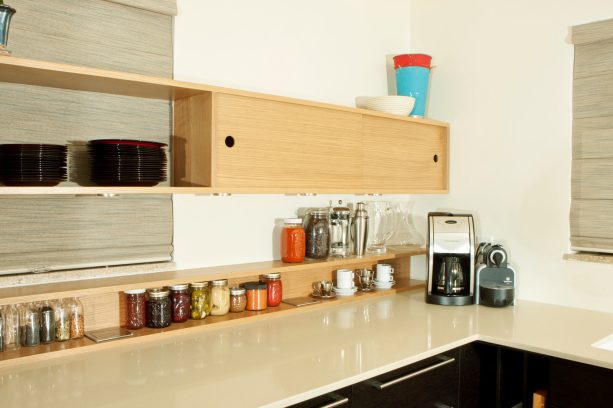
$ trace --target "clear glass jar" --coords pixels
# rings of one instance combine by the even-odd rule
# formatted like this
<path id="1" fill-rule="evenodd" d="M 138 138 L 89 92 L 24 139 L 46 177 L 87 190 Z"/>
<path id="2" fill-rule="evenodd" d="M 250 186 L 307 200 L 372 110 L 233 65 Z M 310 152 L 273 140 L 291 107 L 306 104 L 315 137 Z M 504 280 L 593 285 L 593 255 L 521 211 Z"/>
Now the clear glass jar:
<path id="1" fill-rule="evenodd" d="M 172 306 L 171 301 L 169 298 L 169 291 L 162 289 L 152 289 L 148 291 L 148 299 L 146 302 L 146 326 L 152 328 L 160 328 L 167 327 L 171 324 L 172 316 Z"/>
<path id="2" fill-rule="evenodd" d="M 284 219 L 284 227 L 282 231 L 281 242 L 281 257 L 283 262 L 294 263 L 303 262 L 305 257 L 305 232 L 300 218 Z"/>
<path id="3" fill-rule="evenodd" d="M 146 289 L 136 289 L 132 290 L 128 290 L 124 291 L 126 298 L 126 328 L 133 330 L 139 329 L 144 327 L 146 323 Z"/>
<path id="4" fill-rule="evenodd" d="M 221 279 L 219 280 L 214 280 L 210 282 L 211 287 L 210 290 L 210 315 L 224 315 L 228 313 L 230 308 L 230 294 L 228 286 L 228 279 Z"/>
<path id="5" fill-rule="evenodd" d="M 73 298 L 71 304 L 71 312 L 70 319 L 71 317 L 70 330 L 70 339 L 76 339 L 84 337 L 84 310 L 83 306 L 81 302 L 78 298 Z"/>
<path id="6" fill-rule="evenodd" d="M 191 290 L 191 319 L 204 319 L 210 312 L 209 297 L 209 282 L 198 282 L 190 284 Z"/>
<path id="7" fill-rule="evenodd" d="M 184 322 L 188 320 L 190 315 L 190 296 L 188 292 L 188 284 L 170 285 L 170 297 L 172 304 L 172 321 L 176 323 Z"/>
<path id="8" fill-rule="evenodd" d="M 238 287 L 234 287 L 230 289 L 230 312 L 236 313 L 245 311 L 247 301 L 246 298 L 246 292 L 245 288 Z"/>
<path id="9" fill-rule="evenodd" d="M 269 273 L 261 276 L 262 282 L 266 283 L 267 287 L 267 307 L 275 307 L 280 305 L 282 301 L 282 284 L 281 277 L 280 273 Z"/>
<path id="10" fill-rule="evenodd" d="M 40 320 L 39 311 L 36 305 L 32 303 L 28 304 L 24 304 L 19 306 L 20 324 L 20 333 L 21 345 L 29 347 L 40 345 Z"/>
<path id="11" fill-rule="evenodd" d="M 42 306 L 40 312 L 40 331 L 41 343 L 46 344 L 54 342 L 56 336 L 53 303 L 48 301 L 45 301 Z"/>
<path id="12" fill-rule="evenodd" d="M 21 345 L 20 339 L 19 314 L 16 305 L 12 305 L 10 306 L 6 306 L 3 310 L 4 333 L 3 338 L 4 350 L 12 350 L 19 349 Z"/>
<path id="13" fill-rule="evenodd" d="M 71 326 L 70 315 L 71 311 L 70 308 L 70 304 L 66 300 L 62 299 L 55 303 L 54 309 L 55 331 L 55 337 L 57 341 L 65 341 L 70 339 Z"/>
<path id="14" fill-rule="evenodd" d="M 247 299 L 246 310 L 252 311 L 256 311 L 263 310 L 267 308 L 267 287 L 266 283 L 258 282 L 248 282 L 241 285 L 246 289 L 246 297 Z"/>
<path id="15" fill-rule="evenodd" d="M 4 341 L 5 333 L 4 316 L 4 312 L 3 308 L 0 308 L 0 352 L 4 351 Z"/>
<path id="16" fill-rule="evenodd" d="M 305 231 L 306 237 L 306 257 L 316 259 L 320 259 L 327 258 L 329 254 L 330 238 L 330 232 L 329 215 L 328 211 L 322 210 L 311 211 Z"/>

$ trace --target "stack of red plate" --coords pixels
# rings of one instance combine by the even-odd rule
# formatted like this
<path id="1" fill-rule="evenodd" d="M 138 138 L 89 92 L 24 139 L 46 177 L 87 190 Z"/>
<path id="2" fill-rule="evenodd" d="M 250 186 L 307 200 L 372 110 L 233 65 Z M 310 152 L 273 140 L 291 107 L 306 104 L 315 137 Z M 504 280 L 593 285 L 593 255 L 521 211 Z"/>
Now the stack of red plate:
<path id="1" fill-rule="evenodd" d="M 2 144 L 0 147 L 0 180 L 4 185 L 11 186 L 54 186 L 66 180 L 67 170 L 66 171 L 67 159 L 67 147 L 62 145 L 44 144 Z"/>
<path id="2" fill-rule="evenodd" d="M 166 180 L 166 173 L 167 161 L 165 149 L 167 145 L 163 143 L 136 140 L 114 139 L 99 139 L 88 142 L 88 149 L 91 166 L 91 181 L 99 185 L 110 186 L 153 186 Z"/>

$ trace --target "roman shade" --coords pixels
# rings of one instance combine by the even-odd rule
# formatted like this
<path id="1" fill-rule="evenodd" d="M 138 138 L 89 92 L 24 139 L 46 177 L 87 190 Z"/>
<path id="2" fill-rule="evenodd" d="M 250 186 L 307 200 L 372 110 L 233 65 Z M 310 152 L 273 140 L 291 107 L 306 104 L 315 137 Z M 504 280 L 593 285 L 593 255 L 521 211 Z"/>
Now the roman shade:
<path id="1" fill-rule="evenodd" d="M 572 37 L 575 53 L 573 81 L 573 144 L 570 224 L 571 230 L 571 247 L 575 250 L 613 253 L 613 19 L 572 27 Z"/>
<path id="2" fill-rule="evenodd" d="M 90 196 L 0 196 L 0 274 L 45 270 L 53 270 L 172 260 L 172 200 L 170 195 L 104 197 Z M 101 0 L 11 0 L 10 5 L 18 10 L 11 23 L 8 47 L 15 57 L 28 58 L 172 78 L 172 31 L 175 2 L 168 0 L 113 1 Z M 88 140 L 104 138 L 138 139 L 170 144 L 172 129 L 172 104 L 164 101 L 7 83 L 0 83 L 0 115 L 3 124 L 0 143 L 43 143 L 66 144 L 69 149 L 69 181 L 61 185 L 89 185 L 88 160 L 85 147 Z"/>

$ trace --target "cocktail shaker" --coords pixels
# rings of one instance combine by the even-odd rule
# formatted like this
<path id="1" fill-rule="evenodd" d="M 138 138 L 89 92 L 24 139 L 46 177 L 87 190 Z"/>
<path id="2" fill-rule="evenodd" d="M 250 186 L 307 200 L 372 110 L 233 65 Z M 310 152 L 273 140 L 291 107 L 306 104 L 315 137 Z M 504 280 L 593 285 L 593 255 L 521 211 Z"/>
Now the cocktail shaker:
<path id="1" fill-rule="evenodd" d="M 353 220 L 352 226 L 352 230 L 354 243 L 354 254 L 357 256 L 363 256 L 365 252 L 366 248 L 366 243 L 368 235 L 368 223 L 369 217 L 367 212 L 364 207 L 364 202 L 357 202 L 357 207 Z"/>

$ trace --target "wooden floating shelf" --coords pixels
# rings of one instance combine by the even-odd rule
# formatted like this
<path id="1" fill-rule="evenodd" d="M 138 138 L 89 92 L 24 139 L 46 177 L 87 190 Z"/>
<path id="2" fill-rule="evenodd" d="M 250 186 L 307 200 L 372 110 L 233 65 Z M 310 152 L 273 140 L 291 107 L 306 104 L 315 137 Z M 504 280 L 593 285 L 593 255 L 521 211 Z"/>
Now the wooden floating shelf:
<path id="1" fill-rule="evenodd" d="M 68 297 L 77 297 L 116 292 L 132 289 L 158 287 L 197 281 L 208 281 L 216 279 L 233 279 L 275 272 L 284 273 L 289 273 L 309 270 L 319 266 L 331 269 L 338 269 L 358 263 L 376 263 L 380 261 L 426 254 L 425 248 L 415 246 L 398 249 L 388 249 L 387 254 L 373 255 L 359 257 L 351 256 L 343 258 L 330 258 L 326 260 L 307 260 L 301 263 L 284 263 L 278 260 L 192 269 L 133 275 L 42 284 L 4 288 L 0 288 L 0 305 L 21 303 Z"/>
<path id="2" fill-rule="evenodd" d="M 261 311 L 247 311 L 240 313 L 229 313 L 223 316 L 209 316 L 201 320 L 189 320 L 184 323 L 173 323 L 169 327 L 161 329 L 145 328 L 133 331 L 134 336 L 115 341 L 96 343 L 86 338 L 71 340 L 32 347 L 23 347 L 19 349 L 0 352 L 0 368 L 47 360 L 49 359 L 78 354 L 132 344 L 169 338 L 188 333 L 203 332 L 209 330 L 214 330 L 291 314 L 300 313 L 363 300 L 386 296 L 390 296 L 400 292 L 422 289 L 425 287 L 425 282 L 421 281 L 399 278 L 394 288 L 386 290 L 377 290 L 370 292 L 359 292 L 352 296 L 324 300 L 320 303 L 303 307 L 297 307 L 283 303 L 279 306 Z"/>

